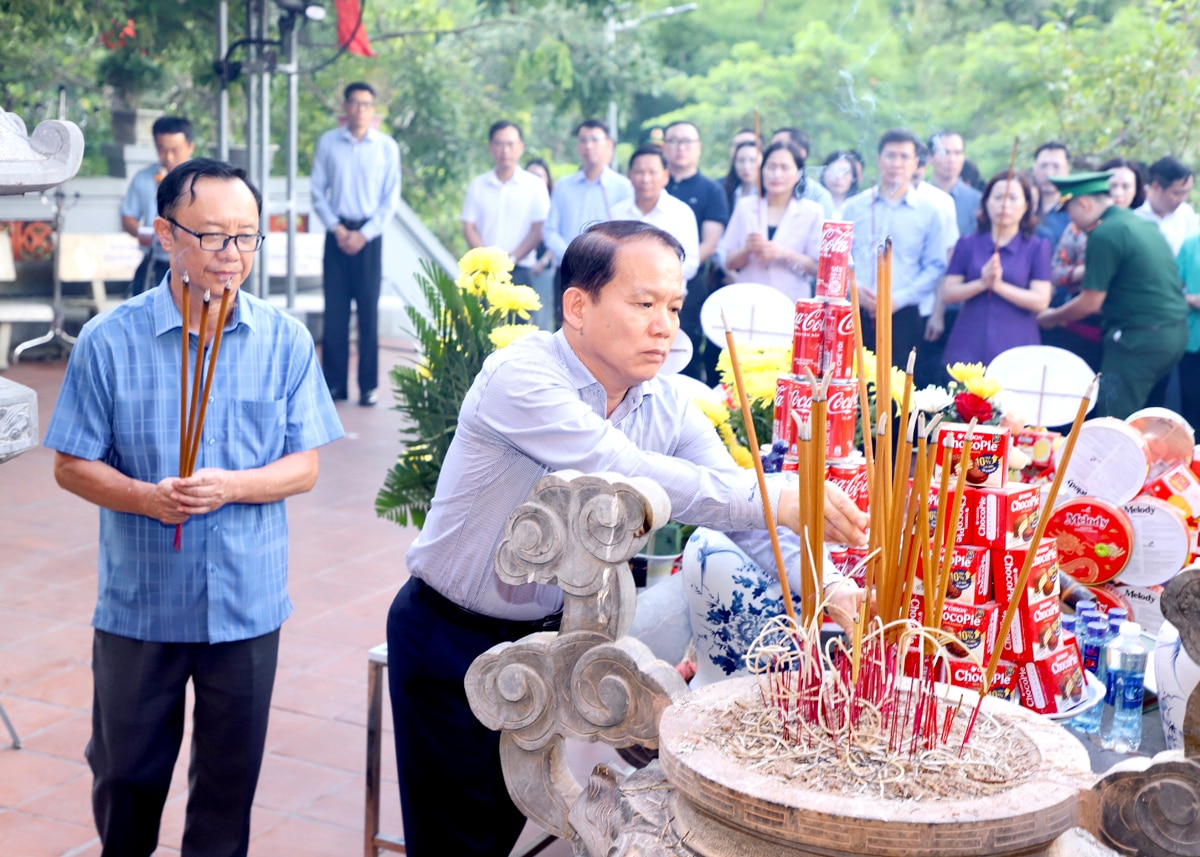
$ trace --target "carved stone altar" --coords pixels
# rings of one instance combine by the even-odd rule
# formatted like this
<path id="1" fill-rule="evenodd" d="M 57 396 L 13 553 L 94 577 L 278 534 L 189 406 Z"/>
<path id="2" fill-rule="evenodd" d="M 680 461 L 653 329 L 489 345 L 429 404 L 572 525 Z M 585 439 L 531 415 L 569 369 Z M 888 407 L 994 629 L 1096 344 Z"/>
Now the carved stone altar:
<path id="1" fill-rule="evenodd" d="M 36 395 L 32 389 L 0 377 L 0 464 L 17 455 L 37 446 L 39 442 L 38 420 Z"/>
<path id="2" fill-rule="evenodd" d="M 1194 756 L 1200 731 L 1200 690 L 1189 699 L 1187 754 L 1142 761 L 1142 770 L 1113 772 L 1094 782 L 1072 763 L 1064 774 L 1061 756 L 1082 753 L 1081 745 L 1062 728 L 1028 714 L 1048 772 L 1049 805 L 1021 795 L 1010 817 L 994 797 L 935 806 L 926 820 L 905 826 L 868 801 L 857 815 L 837 810 L 847 800 L 812 794 L 787 794 L 784 785 L 774 797 L 712 788 L 713 779 L 679 763 L 692 749 L 672 736 L 676 721 L 701 694 L 737 692 L 732 681 L 690 695 L 677 672 L 625 634 L 634 615 L 634 589 L 627 562 L 667 518 L 670 509 L 660 488 L 644 480 L 563 472 L 539 479 L 528 502 L 511 513 L 495 565 L 505 583 L 556 583 L 564 589 L 564 617 L 560 633 L 541 633 L 495 647 L 478 658 L 467 675 L 466 688 L 474 713 L 487 726 L 502 731 L 501 754 L 510 795 L 523 812 L 546 830 L 572 841 L 576 857 L 723 857 L 727 855 L 944 855 L 998 854 L 1079 857 L 1114 853 L 1152 857 L 1200 857 L 1200 764 Z M 662 746 L 663 760 L 623 778 L 606 765 L 598 765 L 585 785 L 576 781 L 563 760 L 566 737 L 618 746 Z M 1200 572 L 1198 568 L 1178 575 L 1163 595 L 1164 613 L 1179 628 L 1189 654 L 1200 659 Z M 832 834 L 829 843 L 805 846 L 778 834 L 786 814 L 813 809 Z M 913 836 L 922 827 L 942 827 L 945 839 L 921 846 Z M 993 840 L 979 840 L 979 829 L 996 831 Z M 660 718 L 671 703 L 672 710 L 660 736 Z M 954 822 L 985 820 L 978 830 Z M 1040 826 L 1047 835 L 1030 836 L 1030 829 Z"/>
<path id="3" fill-rule="evenodd" d="M 82 132 L 74 123 L 50 119 L 39 123 L 32 135 L 28 134 L 25 123 L 20 116 L 0 110 L 0 195 L 9 195 L 40 191 L 57 186 L 71 178 L 78 172 L 83 157 L 84 143 Z"/>

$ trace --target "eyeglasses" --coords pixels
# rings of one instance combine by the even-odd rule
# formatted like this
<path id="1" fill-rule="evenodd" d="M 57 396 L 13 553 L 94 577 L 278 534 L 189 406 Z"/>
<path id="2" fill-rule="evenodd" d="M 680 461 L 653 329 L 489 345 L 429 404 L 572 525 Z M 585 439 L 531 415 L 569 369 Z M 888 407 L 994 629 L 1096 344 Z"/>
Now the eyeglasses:
<path id="1" fill-rule="evenodd" d="M 608 140 L 608 137 L 601 135 L 590 135 L 586 136 L 581 136 L 577 138 L 578 144 L 582 146 L 595 145 L 602 144 Z"/>
<path id="2" fill-rule="evenodd" d="M 345 103 L 347 109 L 354 110 L 362 110 L 371 109 L 375 106 L 373 101 L 353 100 L 347 100 Z"/>
<path id="3" fill-rule="evenodd" d="M 699 144 L 700 142 L 699 138 L 668 138 L 664 141 L 667 145 L 684 147 Z"/>
<path id="4" fill-rule="evenodd" d="M 180 224 L 172 218 L 166 218 L 172 225 L 197 238 L 201 249 L 210 252 L 221 252 L 225 250 L 231 241 L 235 242 L 236 249 L 240 252 L 248 253 L 257 251 L 266 237 L 260 233 L 236 235 L 217 233 L 198 233 Z"/>

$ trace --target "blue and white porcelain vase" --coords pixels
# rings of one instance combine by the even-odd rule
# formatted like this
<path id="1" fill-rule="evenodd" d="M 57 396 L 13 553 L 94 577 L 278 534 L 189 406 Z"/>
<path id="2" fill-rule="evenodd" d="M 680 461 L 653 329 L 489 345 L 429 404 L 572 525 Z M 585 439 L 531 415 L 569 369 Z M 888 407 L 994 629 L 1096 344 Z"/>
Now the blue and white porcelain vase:
<path id="1" fill-rule="evenodd" d="M 1155 677 L 1166 748 L 1179 750 L 1183 749 L 1183 720 L 1188 699 L 1200 681 L 1200 668 L 1182 647 L 1178 630 L 1168 621 L 1164 621 L 1157 638 L 1154 660 Z"/>

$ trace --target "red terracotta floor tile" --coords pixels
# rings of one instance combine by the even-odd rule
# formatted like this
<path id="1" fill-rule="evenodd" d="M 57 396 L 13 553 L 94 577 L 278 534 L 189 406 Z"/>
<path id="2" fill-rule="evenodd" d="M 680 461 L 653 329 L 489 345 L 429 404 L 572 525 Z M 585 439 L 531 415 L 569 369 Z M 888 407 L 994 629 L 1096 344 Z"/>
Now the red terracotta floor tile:
<path id="1" fill-rule="evenodd" d="M 290 857 L 329 857 L 333 855 L 356 855 L 362 853 L 363 837 L 361 829 L 352 829 L 295 817 L 290 817 L 252 841 L 251 852 L 257 857 L 264 855 L 286 855 Z"/>
<path id="2" fill-rule="evenodd" d="M 355 684 L 319 676 L 310 673 L 294 674 L 281 674 L 277 676 L 272 702 L 274 708 L 330 719 L 335 719 L 349 708 L 365 705 L 365 700 Z"/>
<path id="3" fill-rule="evenodd" d="M 91 736 L 92 729 L 90 712 L 79 713 L 31 735 L 23 738 L 24 750 L 40 753 L 70 762 L 85 763 L 84 751 Z"/>
<path id="4" fill-rule="evenodd" d="M 324 721 L 311 727 L 307 731 L 282 744 L 275 746 L 272 751 L 275 755 L 354 773 L 363 772 L 365 764 L 366 729 L 362 727 L 340 721 Z"/>
<path id="5" fill-rule="evenodd" d="M 26 683 L 20 689 L 20 695 L 26 698 L 81 711 L 89 710 L 93 699 L 92 674 L 89 666 L 74 664 L 60 671 Z"/>
<path id="6" fill-rule="evenodd" d="M 16 857 L 60 857 L 81 848 L 96 838 L 95 829 L 89 825 L 78 825 L 33 815 L 18 811 L 0 813 L 0 854 Z"/>
<path id="7" fill-rule="evenodd" d="M 69 823 L 80 826 L 90 826 L 93 822 L 91 799 L 91 790 L 93 779 L 91 772 L 86 769 L 72 779 L 20 804 L 20 811 L 32 815 Z"/>
<path id="8" fill-rule="evenodd" d="M 74 764 L 30 751 L 7 749 L 0 752 L 0 807 L 13 807 L 56 788 L 80 775 L 86 768 L 79 764 Z M 0 853 L 20 853 L 1 851 Z"/>
<path id="9" fill-rule="evenodd" d="M 78 716 L 78 711 L 25 698 L 18 694 L 10 694 L 0 698 L 16 730 L 24 742 L 40 731 L 65 720 Z M 6 730 L 0 733 L 0 758 L 2 760 L 9 737 Z M 4 763 L 0 760 L 0 772 Z"/>
<path id="10" fill-rule="evenodd" d="M 293 760 L 273 754 L 270 766 L 264 765 L 256 796 L 256 805 L 286 813 L 298 812 L 320 798 L 353 779 L 353 774 Z"/>

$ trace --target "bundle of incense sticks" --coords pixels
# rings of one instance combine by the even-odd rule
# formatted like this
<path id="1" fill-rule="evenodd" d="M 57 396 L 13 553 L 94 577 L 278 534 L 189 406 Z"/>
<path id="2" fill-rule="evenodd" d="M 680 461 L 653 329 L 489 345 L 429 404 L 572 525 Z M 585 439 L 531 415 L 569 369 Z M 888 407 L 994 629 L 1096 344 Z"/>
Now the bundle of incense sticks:
<path id="1" fill-rule="evenodd" d="M 811 415 L 808 421 L 804 420 L 799 412 L 793 410 L 789 416 L 798 424 L 798 460 L 797 467 L 799 500 L 801 553 L 800 566 L 802 626 L 806 628 L 817 619 L 818 605 L 823 592 L 824 488 L 826 468 L 828 390 L 832 375 L 827 371 L 822 379 L 818 380 L 810 368 L 805 369 L 812 392 Z"/>
<path id="2" fill-rule="evenodd" d="M 199 324 L 197 343 L 197 355 L 189 405 L 189 373 L 188 369 L 190 348 L 190 287 L 186 278 L 182 283 L 182 330 L 179 474 L 182 479 L 193 475 L 213 380 L 215 366 L 227 317 L 229 302 L 232 292 L 232 276 L 223 289 L 211 351 L 206 343 L 211 291 L 206 289 L 203 296 L 203 309 Z M 173 546 L 178 553 L 182 544 L 182 524 L 176 524 Z M 204 356 L 208 354 L 208 373 L 203 372 Z M 201 378 L 205 381 L 201 390 Z"/>

